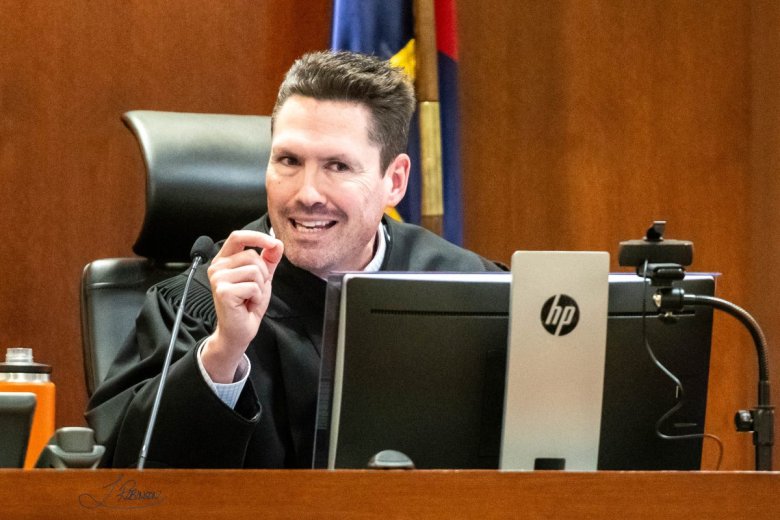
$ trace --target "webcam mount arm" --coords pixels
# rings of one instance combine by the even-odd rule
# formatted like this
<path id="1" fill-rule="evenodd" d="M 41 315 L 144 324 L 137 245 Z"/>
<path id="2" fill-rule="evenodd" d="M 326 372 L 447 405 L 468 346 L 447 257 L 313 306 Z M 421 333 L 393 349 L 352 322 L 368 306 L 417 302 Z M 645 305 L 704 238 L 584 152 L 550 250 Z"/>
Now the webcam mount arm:
<path id="1" fill-rule="evenodd" d="M 739 410 L 735 415 L 736 430 L 742 432 L 753 432 L 753 442 L 755 449 L 755 470 L 760 471 L 771 471 L 774 434 L 774 408 L 771 404 L 771 391 L 768 372 L 768 348 L 764 334 L 756 320 L 746 311 L 733 303 L 715 297 L 686 294 L 682 288 L 672 286 L 674 282 L 684 279 L 685 269 L 692 262 L 693 242 L 663 239 L 666 221 L 655 221 L 642 240 L 620 242 L 619 265 L 636 267 L 637 275 L 649 279 L 652 285 L 658 288 L 653 296 L 653 301 L 661 314 L 670 315 L 688 305 L 708 306 L 726 312 L 742 323 L 750 333 L 757 351 L 759 375 L 758 390 L 758 406 L 749 410 Z"/>

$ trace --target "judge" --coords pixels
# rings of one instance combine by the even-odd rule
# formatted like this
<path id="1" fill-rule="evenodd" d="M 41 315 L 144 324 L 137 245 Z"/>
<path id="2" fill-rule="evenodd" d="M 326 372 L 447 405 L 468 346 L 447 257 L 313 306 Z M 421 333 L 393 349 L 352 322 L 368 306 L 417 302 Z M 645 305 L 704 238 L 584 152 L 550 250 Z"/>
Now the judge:
<path id="1" fill-rule="evenodd" d="M 282 83 L 272 115 L 272 148 L 266 175 L 268 214 L 227 237 L 213 261 L 198 271 L 191 288 L 146 463 L 147 467 L 240 468 L 311 467 L 325 294 L 325 277 L 335 271 L 454 271 L 471 272 L 500 270 L 496 265 L 417 226 L 397 222 L 384 216 L 385 208 L 395 206 L 405 195 L 411 162 L 405 151 L 415 101 L 413 89 L 403 72 L 374 57 L 344 52 L 316 52 L 304 56 L 294 63 Z M 136 463 L 150 413 L 185 278 L 182 274 L 151 288 L 131 339 L 123 346 L 106 379 L 90 400 L 86 416 L 107 452 L 102 465 L 126 468 Z"/>

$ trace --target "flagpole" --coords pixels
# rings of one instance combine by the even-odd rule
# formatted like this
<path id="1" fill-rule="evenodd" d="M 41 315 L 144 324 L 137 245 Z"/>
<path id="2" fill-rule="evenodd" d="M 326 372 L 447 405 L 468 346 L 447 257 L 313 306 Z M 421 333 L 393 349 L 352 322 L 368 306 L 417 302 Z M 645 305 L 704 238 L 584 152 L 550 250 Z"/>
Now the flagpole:
<path id="1" fill-rule="evenodd" d="M 413 4 L 415 25 L 415 48 L 416 61 L 415 86 L 418 99 L 418 113 L 420 137 L 421 188 L 421 225 L 439 235 L 443 233 L 443 187 L 440 115 L 435 13 L 434 0 L 414 0 Z"/>

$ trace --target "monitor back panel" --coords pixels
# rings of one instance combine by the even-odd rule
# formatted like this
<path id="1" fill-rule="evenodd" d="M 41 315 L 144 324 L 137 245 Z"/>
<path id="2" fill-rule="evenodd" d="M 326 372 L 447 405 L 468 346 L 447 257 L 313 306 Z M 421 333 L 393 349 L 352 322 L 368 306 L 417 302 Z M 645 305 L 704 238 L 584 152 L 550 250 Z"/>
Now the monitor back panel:
<path id="1" fill-rule="evenodd" d="M 612 276 L 610 286 L 610 311 L 607 333 L 606 367 L 599 458 L 599 470 L 698 470 L 701 464 L 702 439 L 663 440 L 655 432 L 657 421 L 678 403 L 677 387 L 652 361 L 643 340 L 642 299 L 646 298 L 645 307 L 651 314 L 645 322 L 647 340 L 657 359 L 682 381 L 685 393 L 681 408 L 659 427 L 662 433 L 673 436 L 703 433 L 707 399 L 712 321 L 712 310 L 705 307 L 687 307 L 673 320 L 663 320 L 654 314 L 654 305 L 651 300 L 652 290 L 646 291 L 635 276 Z M 689 275 L 682 285 L 689 294 L 714 295 L 715 283 L 713 277 Z"/>
<path id="2" fill-rule="evenodd" d="M 373 454 L 388 449 L 403 451 L 420 468 L 498 468 L 505 383 L 510 276 L 496 273 L 477 284 L 358 278 L 349 281 L 349 298 L 342 330 L 338 330 L 337 312 L 332 309 L 329 328 L 327 313 L 313 467 L 328 467 L 328 454 L 335 450 L 332 468 L 364 468 Z M 702 440 L 668 441 L 658 438 L 654 429 L 659 418 L 677 403 L 676 386 L 650 361 L 642 336 L 642 299 L 644 295 L 650 313 L 645 322 L 647 337 L 658 358 L 683 381 L 687 398 L 682 407 L 662 429 L 667 434 L 702 433 L 705 417 L 712 319 L 710 308 L 686 308 L 674 323 L 666 323 L 653 314 L 651 291 L 644 292 L 641 280 L 631 275 L 610 275 L 606 355 L 598 470 L 684 470 L 700 468 Z M 337 442 L 331 446 L 335 352 L 339 332 L 345 348 L 341 381 Z M 688 293 L 713 295 L 715 282 L 711 276 L 688 276 L 682 285 Z M 338 301 L 345 286 L 333 286 L 329 299 Z"/>
<path id="3" fill-rule="evenodd" d="M 347 281 L 348 303 L 346 333 L 337 448 L 334 468 L 362 468 L 379 451 L 390 449 L 401 451 L 411 458 L 418 468 L 474 468 L 497 467 L 503 402 L 509 285 L 505 283 L 448 284 L 444 282 L 423 282 L 395 281 L 391 291 L 374 290 L 375 280 L 358 278 Z M 374 335 L 377 330 L 384 331 L 381 336 Z"/>

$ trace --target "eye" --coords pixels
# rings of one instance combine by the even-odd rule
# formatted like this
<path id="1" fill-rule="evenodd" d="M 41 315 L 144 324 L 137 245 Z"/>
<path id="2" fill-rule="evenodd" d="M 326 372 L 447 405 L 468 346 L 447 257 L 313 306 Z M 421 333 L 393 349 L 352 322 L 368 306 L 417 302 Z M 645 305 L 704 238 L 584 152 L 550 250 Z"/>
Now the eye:
<path id="1" fill-rule="evenodd" d="M 326 168 L 332 171 L 342 173 L 352 171 L 349 165 L 343 162 L 339 161 L 332 161 L 326 164 Z"/>
<path id="2" fill-rule="evenodd" d="M 280 165 L 290 167 L 299 165 L 299 161 L 297 157 L 290 155 L 279 155 L 273 157 L 273 162 Z"/>

